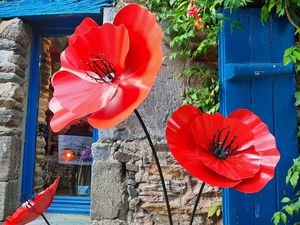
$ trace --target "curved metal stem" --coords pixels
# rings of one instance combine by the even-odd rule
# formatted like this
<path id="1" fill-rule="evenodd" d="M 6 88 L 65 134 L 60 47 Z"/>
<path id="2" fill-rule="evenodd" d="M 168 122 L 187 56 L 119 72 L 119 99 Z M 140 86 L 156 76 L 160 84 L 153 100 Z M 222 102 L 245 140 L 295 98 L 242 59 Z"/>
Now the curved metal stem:
<path id="1" fill-rule="evenodd" d="M 196 200 L 193 210 L 191 218 L 189 225 L 192 225 L 193 223 L 196 212 L 196 210 L 198 206 L 200 199 L 201 196 L 204 188 L 205 186 L 205 181 L 204 183 L 203 181 L 198 194 Z"/>
<path id="2" fill-rule="evenodd" d="M 166 203 L 168 214 L 169 221 L 170 225 L 173 225 L 171 210 L 169 202 L 169 197 L 168 199 L 167 191 L 163 175 L 159 160 L 154 146 L 149 133 L 140 115 L 137 110 L 136 108 L 134 111 L 144 131 L 147 138 L 152 151 L 153 157 L 154 155 L 155 160 L 159 173 L 160 178 L 162 183 L 163 190 Z"/>

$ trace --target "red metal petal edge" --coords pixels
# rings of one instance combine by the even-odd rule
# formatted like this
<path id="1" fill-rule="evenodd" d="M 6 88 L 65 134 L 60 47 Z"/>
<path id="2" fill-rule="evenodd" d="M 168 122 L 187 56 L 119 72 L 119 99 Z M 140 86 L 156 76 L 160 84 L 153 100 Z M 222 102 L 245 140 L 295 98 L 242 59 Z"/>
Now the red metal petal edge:
<path id="1" fill-rule="evenodd" d="M 48 188 L 40 193 L 32 200 L 30 200 L 30 204 L 25 202 L 21 207 L 17 209 L 15 213 L 12 215 L 7 217 L 6 222 L 2 225 L 23 225 L 29 223 L 34 220 L 47 210 L 50 206 L 52 202 L 56 192 L 60 177 L 58 177 Z"/>
<path id="2" fill-rule="evenodd" d="M 259 117 L 248 110 L 243 109 L 235 111 L 227 119 L 218 114 L 214 115 L 202 114 L 191 106 L 184 106 L 179 108 L 168 121 L 168 125 L 166 133 L 168 144 L 173 155 L 179 163 L 191 174 L 201 180 L 212 185 L 223 187 L 231 187 L 246 193 L 252 193 L 260 190 L 271 180 L 274 175 L 275 168 L 280 156 L 275 143 L 275 139 L 268 129 L 267 125 L 262 122 Z M 223 159 L 224 152 L 220 155 L 219 148 L 225 150 L 220 144 L 225 143 L 230 139 L 237 142 L 231 145 L 236 149 Z M 229 135 L 231 131 L 236 137 L 236 139 Z M 227 132 L 219 133 L 223 129 L 227 129 Z M 217 138 L 217 143 L 213 138 L 213 133 Z M 189 107 L 189 111 L 184 109 Z M 218 144 L 211 145 L 212 142 Z M 212 147 L 215 152 L 212 152 Z"/>

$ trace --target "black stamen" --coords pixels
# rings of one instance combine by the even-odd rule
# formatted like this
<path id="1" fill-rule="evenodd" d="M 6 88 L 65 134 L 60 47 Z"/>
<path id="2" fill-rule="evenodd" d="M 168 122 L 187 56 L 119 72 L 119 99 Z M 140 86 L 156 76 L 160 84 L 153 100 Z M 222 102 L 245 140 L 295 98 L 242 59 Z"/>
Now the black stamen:
<path id="1" fill-rule="evenodd" d="M 103 56 L 105 55 L 98 54 L 100 55 L 95 55 L 91 53 L 88 54 L 92 57 L 88 60 L 92 63 L 86 63 L 87 67 L 89 68 L 91 72 L 95 73 L 98 77 L 92 76 L 88 73 L 88 71 L 87 70 L 86 75 L 95 81 L 100 83 L 105 82 L 113 82 L 115 78 L 116 72 L 116 71 L 113 65 L 108 59 Z"/>
<path id="2" fill-rule="evenodd" d="M 228 144 L 228 139 L 230 135 L 230 128 L 229 126 L 226 128 L 224 128 L 221 130 L 218 129 L 216 134 L 214 134 L 212 138 L 212 142 L 209 144 L 210 148 L 210 151 L 218 158 L 222 160 L 226 159 L 232 155 L 239 147 L 239 146 L 232 147 L 237 137 L 236 135 L 232 138 L 230 142 Z M 224 138 L 224 136 L 223 133 L 227 130 L 227 131 Z"/>

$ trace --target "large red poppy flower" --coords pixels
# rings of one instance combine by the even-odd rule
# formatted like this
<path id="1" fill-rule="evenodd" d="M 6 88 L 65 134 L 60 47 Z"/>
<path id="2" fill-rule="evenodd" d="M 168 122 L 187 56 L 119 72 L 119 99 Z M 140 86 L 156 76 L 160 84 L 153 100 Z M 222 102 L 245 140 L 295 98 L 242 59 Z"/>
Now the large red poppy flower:
<path id="1" fill-rule="evenodd" d="M 136 4 L 129 4 L 119 11 L 114 20 L 113 24 L 106 24 L 99 26 L 90 18 L 86 18 L 76 29 L 74 34 L 69 37 L 69 45 L 65 51 L 61 54 L 61 69 L 52 77 L 52 84 L 54 88 L 53 98 L 48 105 L 54 114 L 50 124 L 53 131 L 57 132 L 70 123 L 78 119 L 89 115 L 88 122 L 94 127 L 101 129 L 111 128 L 126 119 L 148 95 L 162 64 L 162 51 L 161 47 L 162 39 L 162 34 L 161 29 L 157 23 L 155 15 L 151 13 L 146 9 Z"/>
<path id="2" fill-rule="evenodd" d="M 2 225 L 23 225 L 29 223 L 34 220 L 46 211 L 50 206 L 52 202 L 56 192 L 60 177 L 58 177 L 48 188 L 40 193 L 32 200 L 27 201 L 23 203 L 21 207 L 17 209 L 15 213 L 12 215 L 7 217 L 6 222 Z"/>
<path id="3" fill-rule="evenodd" d="M 176 159 L 190 174 L 207 183 L 215 186 L 227 188 L 229 187 L 247 193 L 252 193 L 260 191 L 274 176 L 275 168 L 281 156 L 277 150 L 274 136 L 270 133 L 266 124 L 262 122 L 258 116 L 246 109 L 239 109 L 230 114 L 227 118 L 218 113 L 211 115 L 202 112 L 198 109 L 190 105 L 186 105 L 179 108 L 168 121 L 166 132 L 167 141 L 172 154 Z"/>

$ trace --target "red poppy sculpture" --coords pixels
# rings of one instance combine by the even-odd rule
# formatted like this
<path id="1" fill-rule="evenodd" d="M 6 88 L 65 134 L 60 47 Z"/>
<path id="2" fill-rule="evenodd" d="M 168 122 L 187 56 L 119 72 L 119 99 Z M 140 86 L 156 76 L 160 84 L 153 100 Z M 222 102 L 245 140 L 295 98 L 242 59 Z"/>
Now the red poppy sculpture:
<path id="1" fill-rule="evenodd" d="M 22 206 L 16 210 L 16 212 L 12 215 L 7 217 L 6 222 L 2 225 L 23 225 L 29 223 L 34 220 L 45 212 L 50 206 L 56 193 L 56 192 L 60 177 L 58 177 L 48 188 L 37 195 L 33 200 L 29 200 L 22 204 Z"/>
<path id="2" fill-rule="evenodd" d="M 73 151 L 68 149 L 64 149 L 60 154 L 60 157 L 62 161 L 66 162 L 70 162 L 74 161 L 75 157 L 75 155 Z"/>
<path id="3" fill-rule="evenodd" d="M 162 51 L 161 47 L 162 39 L 162 31 L 156 21 L 156 17 L 146 9 L 136 4 L 129 4 L 119 11 L 111 25 L 107 23 L 101 26 L 90 18 L 86 18 L 76 29 L 74 34 L 69 37 L 69 45 L 61 55 L 61 69 L 52 77 L 52 84 L 54 88 L 53 98 L 48 105 L 54 114 L 50 124 L 53 131 L 57 132 L 74 121 L 86 116 L 88 116 L 88 122 L 94 127 L 101 129 L 111 128 L 126 119 L 148 95 L 162 64 Z"/>
<path id="4" fill-rule="evenodd" d="M 277 150 L 274 136 L 270 133 L 266 124 L 262 122 L 258 116 L 246 109 L 239 109 L 230 114 L 227 118 L 218 113 L 211 115 L 202 112 L 198 109 L 190 105 L 186 105 L 179 108 L 168 121 L 166 132 L 167 141 L 172 154 L 181 165 L 192 175 L 206 183 L 216 186 L 226 188 L 232 188 L 245 193 L 252 193 L 260 191 L 274 176 L 275 168 L 281 156 Z"/>

